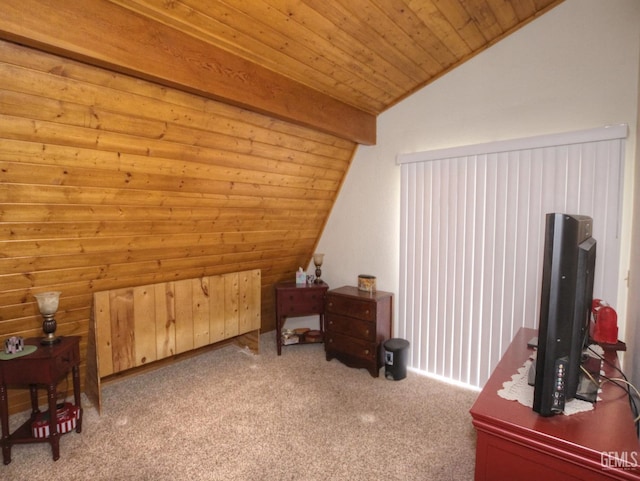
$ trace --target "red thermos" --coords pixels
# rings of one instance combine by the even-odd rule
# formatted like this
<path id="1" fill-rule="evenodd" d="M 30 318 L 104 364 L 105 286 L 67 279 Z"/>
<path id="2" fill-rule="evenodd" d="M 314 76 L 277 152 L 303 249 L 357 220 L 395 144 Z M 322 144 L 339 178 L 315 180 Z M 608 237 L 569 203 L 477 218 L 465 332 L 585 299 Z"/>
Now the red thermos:
<path id="1" fill-rule="evenodd" d="M 594 311 L 595 323 L 593 331 L 593 340 L 599 343 L 613 344 L 617 343 L 618 338 L 617 315 L 616 311 L 611 307 L 607 305 L 601 305 Z"/>

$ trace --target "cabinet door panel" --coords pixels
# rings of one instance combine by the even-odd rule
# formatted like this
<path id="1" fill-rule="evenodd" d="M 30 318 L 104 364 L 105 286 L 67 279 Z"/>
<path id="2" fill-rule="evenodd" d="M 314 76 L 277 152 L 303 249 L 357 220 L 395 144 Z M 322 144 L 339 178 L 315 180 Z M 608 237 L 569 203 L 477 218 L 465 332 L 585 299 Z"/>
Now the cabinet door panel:
<path id="1" fill-rule="evenodd" d="M 109 290 L 110 313 L 111 317 L 110 321 L 112 348 L 112 359 L 114 372 L 119 372 L 130 368 L 135 367 L 135 350 L 134 341 L 135 337 L 133 289 L 126 289 Z"/>

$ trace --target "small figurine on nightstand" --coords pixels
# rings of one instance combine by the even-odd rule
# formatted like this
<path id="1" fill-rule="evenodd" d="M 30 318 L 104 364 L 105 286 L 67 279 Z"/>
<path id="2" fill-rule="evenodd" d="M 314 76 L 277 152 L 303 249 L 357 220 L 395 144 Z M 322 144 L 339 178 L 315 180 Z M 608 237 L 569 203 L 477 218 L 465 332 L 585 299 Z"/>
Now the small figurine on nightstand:
<path id="1" fill-rule="evenodd" d="M 12 336 L 5 340 L 5 353 L 10 354 L 14 354 L 23 351 L 24 347 L 24 338 L 17 336 Z"/>

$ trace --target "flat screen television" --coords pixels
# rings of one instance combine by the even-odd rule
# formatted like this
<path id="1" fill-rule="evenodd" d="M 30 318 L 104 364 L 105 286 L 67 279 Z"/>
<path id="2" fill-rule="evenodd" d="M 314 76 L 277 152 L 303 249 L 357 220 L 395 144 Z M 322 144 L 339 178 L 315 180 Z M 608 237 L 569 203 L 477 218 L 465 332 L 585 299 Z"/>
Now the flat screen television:
<path id="1" fill-rule="evenodd" d="M 581 367 L 584 349 L 588 346 L 590 316 L 593 293 L 596 251 L 596 241 L 592 236 L 592 218 L 587 216 L 552 213 L 546 215 L 539 325 L 535 371 L 533 410 L 543 416 L 549 416 L 562 412 L 566 401 L 578 396 L 581 383 Z M 591 394 L 586 393 L 582 398 L 590 400 Z"/>

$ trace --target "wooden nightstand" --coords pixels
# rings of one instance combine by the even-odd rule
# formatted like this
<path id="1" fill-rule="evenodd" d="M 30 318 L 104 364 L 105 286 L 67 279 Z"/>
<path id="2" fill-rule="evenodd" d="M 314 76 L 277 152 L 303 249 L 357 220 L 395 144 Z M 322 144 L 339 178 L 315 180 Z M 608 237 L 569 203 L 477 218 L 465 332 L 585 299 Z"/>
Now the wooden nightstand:
<path id="1" fill-rule="evenodd" d="M 348 366 L 367 369 L 373 377 L 379 377 L 379 370 L 384 364 L 383 342 L 391 337 L 392 323 L 393 295 L 388 292 L 379 291 L 372 293 L 361 291 L 356 287 L 346 286 L 327 292 L 325 304 L 325 348 L 327 361 L 336 358 Z"/>
<path id="2" fill-rule="evenodd" d="M 81 432 L 82 424 L 82 411 L 81 404 L 79 367 L 80 363 L 79 344 L 80 337 L 75 336 L 66 336 L 61 338 L 61 342 L 50 346 L 39 345 L 40 338 L 25 339 L 25 345 L 37 345 L 37 350 L 30 354 L 8 360 L 0 360 L 0 412 L 2 432 L 2 438 L 0 443 L 2 447 L 3 461 L 5 465 L 11 463 L 11 447 L 15 444 L 42 442 L 50 443 L 54 460 L 59 459 L 59 444 L 60 434 L 57 430 L 57 422 L 49 422 L 49 436 L 45 438 L 37 438 L 32 435 L 32 424 L 39 413 L 37 389 L 39 385 L 46 386 L 49 413 L 57 413 L 57 384 L 71 372 L 73 378 L 74 400 L 75 406 L 78 410 L 78 418 L 76 424 L 76 432 Z M 13 433 L 9 433 L 7 385 L 19 385 L 28 386 L 30 390 L 32 409 L 32 416 Z"/>
<path id="3" fill-rule="evenodd" d="M 326 283 L 298 285 L 292 282 L 287 283 L 283 283 L 275 285 L 276 297 L 276 322 L 277 352 L 280 356 L 282 345 L 282 329 L 287 317 L 298 317 L 312 315 L 319 315 L 320 330 L 321 334 L 324 334 L 325 295 L 329 287 Z M 306 343 L 304 340 L 298 344 Z"/>

